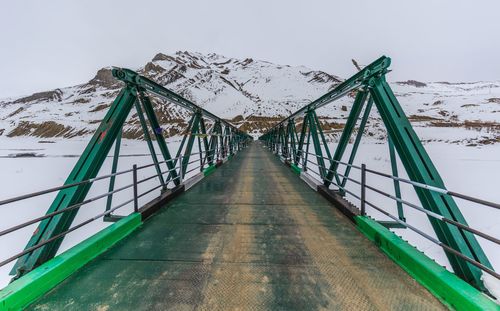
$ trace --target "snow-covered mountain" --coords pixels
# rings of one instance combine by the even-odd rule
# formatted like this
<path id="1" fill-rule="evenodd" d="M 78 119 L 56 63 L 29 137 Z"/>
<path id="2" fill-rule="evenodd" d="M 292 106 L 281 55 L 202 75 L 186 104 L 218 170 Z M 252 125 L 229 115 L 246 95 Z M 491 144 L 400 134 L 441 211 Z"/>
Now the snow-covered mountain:
<path id="1" fill-rule="evenodd" d="M 135 68 L 142 74 L 189 99 L 213 113 L 231 121 L 243 130 L 257 134 L 292 112 L 312 101 L 337 85 L 342 79 L 334 75 L 300 66 L 279 65 L 249 58 L 242 60 L 211 54 L 206 55 L 192 52 L 178 52 L 172 55 L 158 54 L 142 68 Z M 424 142 L 435 140 L 471 144 L 486 144 L 500 141 L 500 82 L 454 83 L 440 82 L 424 83 L 415 80 L 390 84 Z M 19 136 L 34 136 L 43 138 L 62 137 L 70 138 L 90 134 L 94 131 L 123 84 L 111 76 L 110 68 L 102 68 L 89 83 L 38 93 L 25 97 L 0 100 L 0 135 L 12 137 Z M 340 101 L 323 108 L 318 113 L 330 138 L 338 137 L 353 100 L 345 97 Z M 167 136 L 177 135 L 185 126 L 189 117 L 188 112 L 172 104 L 154 100 L 160 120 Z M 370 137 L 380 140 L 385 135 L 378 116 L 374 112 L 367 131 Z M 126 138 L 139 138 L 141 134 L 136 114 L 132 114 L 124 130 Z"/>

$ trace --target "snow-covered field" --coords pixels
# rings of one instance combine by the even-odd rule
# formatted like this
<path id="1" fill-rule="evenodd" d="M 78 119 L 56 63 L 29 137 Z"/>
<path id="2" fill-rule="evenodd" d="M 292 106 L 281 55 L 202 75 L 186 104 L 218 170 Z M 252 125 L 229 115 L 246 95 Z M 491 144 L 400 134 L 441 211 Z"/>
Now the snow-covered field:
<path id="1" fill-rule="evenodd" d="M 57 139 L 52 143 L 40 143 L 38 138 L 12 138 L 0 137 L 0 170 L 2 174 L 0 192 L 0 200 L 62 184 L 87 143 L 87 139 L 75 140 Z M 441 175 L 448 189 L 494 202 L 500 202 L 500 193 L 498 189 L 497 175 L 500 170 L 500 144 L 477 147 L 440 143 L 428 143 L 425 147 Z M 43 215 L 52 201 L 56 192 L 16 203 L 0 206 L 0 230 Z M 500 211 L 461 200 L 456 201 L 471 227 L 496 237 L 500 237 Z M 360 144 L 355 164 L 365 163 L 370 168 L 387 173 L 391 172 L 387 145 L 376 141 Z M 139 165 L 152 163 L 144 141 L 123 140 L 118 171 L 128 169 L 135 163 Z M 395 229 L 396 233 L 401 236 L 440 264 L 449 268 L 449 264 L 441 248 L 408 229 Z M 32 225 L 16 232 L 0 237 L 1 261 L 22 250 L 36 226 Z M 64 240 L 60 252 L 65 250 L 110 224 L 98 220 L 68 235 Z M 433 231 L 426 216 L 420 212 L 405 206 L 405 216 L 408 222 L 434 237 Z M 73 225 L 80 223 L 104 211 L 105 199 L 83 206 Z M 479 242 L 485 251 L 495 269 L 500 271 L 500 247 L 478 236 Z M 374 203 L 392 213 L 396 213 L 396 202 L 372 192 L 367 192 L 367 200 Z M 393 194 L 393 185 L 391 180 L 368 174 L 367 183 Z M 403 199 L 419 204 L 414 190 L 408 185 L 401 183 Z M 87 198 L 106 192 L 108 185 L 106 180 L 95 182 Z M 8 274 L 14 262 L 0 269 L 0 287 L 6 286 L 10 278 Z M 131 188 L 114 196 L 114 205 L 131 198 Z M 131 183 L 131 173 L 117 177 L 116 188 Z M 154 179 L 140 186 L 139 193 L 144 192 L 159 183 Z M 172 154 L 176 153 L 179 143 L 179 138 L 169 139 L 169 147 Z M 98 175 L 110 173 L 111 158 L 109 157 Z M 139 172 L 139 179 L 155 174 L 154 167 Z M 368 206 L 367 213 L 377 219 L 388 219 Z M 147 202 L 159 194 L 158 190 L 141 199 L 140 204 Z M 126 215 L 131 212 L 132 207 L 130 203 L 116 214 Z M 359 186 L 349 182 L 346 188 L 359 194 Z M 353 169 L 350 177 L 359 180 L 359 171 Z M 399 164 L 400 177 L 407 177 L 400 162 Z M 349 194 L 348 199 L 359 206 L 359 202 Z M 31 153 L 31 157 L 20 157 L 15 155 Z"/>

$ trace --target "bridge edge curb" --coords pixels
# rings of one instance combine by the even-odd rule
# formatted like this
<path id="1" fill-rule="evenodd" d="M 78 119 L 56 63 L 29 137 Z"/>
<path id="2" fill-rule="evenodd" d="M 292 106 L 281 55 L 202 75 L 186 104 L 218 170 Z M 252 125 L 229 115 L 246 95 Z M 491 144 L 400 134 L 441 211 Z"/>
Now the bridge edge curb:
<path id="1" fill-rule="evenodd" d="M 354 221 L 359 231 L 361 232 L 386 254 L 391 259 L 422 285 L 448 306 L 458 310 L 500 310 L 500 307 L 478 290 L 441 266 L 437 263 L 402 239 L 391 231 L 369 217 L 363 216 L 355 216 Z"/>
<path id="2" fill-rule="evenodd" d="M 142 224 L 140 213 L 133 213 L 100 231 L 38 267 L 21 278 L 13 282 L 0 291 L 0 311 L 7 310 L 19 310 L 27 306 L 32 303 L 83 266 L 96 257 L 104 252 L 119 241 L 128 235 Z"/>

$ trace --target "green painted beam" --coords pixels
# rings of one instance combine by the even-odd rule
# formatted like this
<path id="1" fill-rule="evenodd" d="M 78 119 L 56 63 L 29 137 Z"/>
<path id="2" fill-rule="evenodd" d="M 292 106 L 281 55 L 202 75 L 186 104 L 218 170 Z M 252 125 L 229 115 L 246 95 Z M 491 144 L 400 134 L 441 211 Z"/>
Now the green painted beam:
<path id="1" fill-rule="evenodd" d="M 443 189 L 447 189 L 437 169 L 434 165 L 409 121 L 399 102 L 392 91 L 384 76 L 369 80 L 371 94 L 378 111 L 387 130 L 388 135 L 393 143 L 396 150 L 409 178 L 413 181 Z M 488 267 L 492 267 L 487 257 L 473 233 L 461 229 L 455 226 L 428 216 L 430 222 L 437 236 L 440 241 L 468 257 L 475 260 Z M 418 187 L 414 187 L 421 203 L 424 208 L 465 225 L 467 223 L 453 197 Z M 446 253 L 455 274 L 479 289 L 485 290 L 481 277 L 482 273 L 479 268 L 451 253 Z"/>
<path id="2" fill-rule="evenodd" d="M 205 169 L 204 169 L 203 173 L 205 177 L 211 174 L 216 170 L 216 166 L 214 165 L 210 165 L 210 166 Z"/>
<path id="3" fill-rule="evenodd" d="M 205 117 L 214 121 L 219 121 L 226 126 L 231 128 L 234 132 L 235 135 L 238 135 L 246 139 L 251 139 L 251 136 L 237 128 L 226 120 L 222 119 L 185 98 L 177 94 L 155 82 L 143 76 L 132 70 L 124 68 L 114 68 L 112 71 L 113 76 L 129 85 L 133 85 L 142 89 L 150 93 L 156 94 L 156 95 L 188 110 L 194 112 L 198 112 Z"/>
<path id="4" fill-rule="evenodd" d="M 7 310 L 20 310 L 36 300 L 77 270 L 102 253 L 126 236 L 142 224 L 140 213 L 134 213 L 109 226 L 87 239 L 68 250 L 46 262 L 42 265 L 10 284 L 0 291 L 0 311 Z"/>
<path id="5" fill-rule="evenodd" d="M 452 308 L 458 310 L 500 310 L 500 306 L 494 302 L 478 290 L 441 266 L 392 232 L 371 218 L 364 216 L 356 216 L 355 221 L 358 229 L 373 242 L 396 263 L 443 302 Z"/>
<path id="6" fill-rule="evenodd" d="M 148 130 L 147 123 L 143 111 L 141 107 L 141 102 L 136 100 L 135 105 L 140 122 L 143 132 L 144 138 L 146 142 L 152 158 L 159 181 L 164 190 L 166 186 L 156 153 L 151 137 Z"/>
<path id="7" fill-rule="evenodd" d="M 297 174 L 300 175 L 301 171 L 301 170 L 298 166 L 293 163 L 290 166 L 292 171 Z"/>
<path id="8" fill-rule="evenodd" d="M 180 181 L 177 177 L 177 171 L 174 169 L 175 167 L 171 160 L 172 158 L 168 147 L 164 137 L 162 129 L 160 125 L 153 107 L 153 105 L 149 98 L 143 91 L 138 91 L 138 98 L 142 105 L 145 111 L 153 133 L 155 135 L 156 141 L 159 147 L 165 161 L 167 161 L 166 165 L 169 171 L 169 176 L 172 176 L 173 181 L 176 186 L 179 185 Z"/>
<path id="9" fill-rule="evenodd" d="M 358 91 L 344 128 L 340 137 L 333 156 L 333 160 L 330 165 L 329 171 L 324 179 L 324 185 L 328 187 L 332 182 L 333 178 L 335 177 L 338 186 L 342 183 L 338 175 L 336 174 L 339 164 L 339 163 L 335 161 L 341 161 L 348 144 L 360 115 L 363 107 L 369 93 L 365 91 Z"/>
<path id="10" fill-rule="evenodd" d="M 117 171 L 118 162 L 119 158 L 121 142 L 121 138 L 123 133 L 123 126 L 122 128 L 118 134 L 115 141 L 115 148 L 114 152 L 112 165 L 111 174 L 115 174 Z M 109 182 L 108 192 L 113 192 L 115 183 L 116 176 L 111 176 Z M 106 204 L 106 211 L 110 211 L 112 204 L 113 194 L 112 194 L 107 197 Z M 108 214 L 103 217 L 105 219 L 104 220 L 112 218 L 112 214 Z"/>

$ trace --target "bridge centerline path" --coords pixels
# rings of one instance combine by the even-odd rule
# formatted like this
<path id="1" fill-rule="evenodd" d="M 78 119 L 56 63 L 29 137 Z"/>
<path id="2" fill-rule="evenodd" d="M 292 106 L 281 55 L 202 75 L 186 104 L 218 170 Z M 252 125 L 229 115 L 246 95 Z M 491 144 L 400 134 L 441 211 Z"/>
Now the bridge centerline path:
<path id="1" fill-rule="evenodd" d="M 209 176 L 174 200 L 130 235 L 61 283 L 29 307 L 36 310 L 52 309 L 135 310 L 167 309 L 178 310 L 301 310 L 305 309 L 380 310 L 384 309 L 427 310 L 445 309 L 437 299 L 382 253 L 324 198 L 311 189 L 259 143 L 253 143 Z"/>

